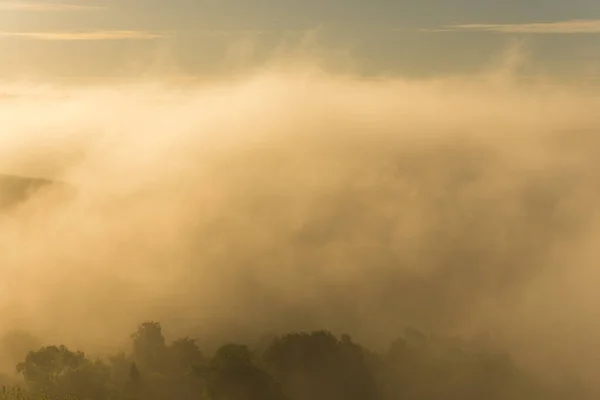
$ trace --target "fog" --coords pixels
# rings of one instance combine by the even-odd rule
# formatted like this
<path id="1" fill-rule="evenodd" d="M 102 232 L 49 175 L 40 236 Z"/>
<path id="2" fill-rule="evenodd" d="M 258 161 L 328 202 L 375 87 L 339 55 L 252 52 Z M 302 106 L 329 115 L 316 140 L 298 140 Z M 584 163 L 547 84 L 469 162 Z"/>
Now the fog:
<path id="1" fill-rule="evenodd" d="M 523 363 L 546 373 L 573 372 L 589 378 L 600 370 L 600 361 L 594 352 L 600 332 L 597 258 L 600 167 L 597 111 L 600 107 L 599 93 L 580 87 L 559 86 L 549 79 L 526 83 L 499 69 L 468 77 L 419 80 L 391 77 L 372 79 L 326 72 L 309 64 L 268 67 L 233 79 L 194 83 L 182 89 L 158 78 L 123 84 L 63 86 L 46 82 L 4 82 L 1 88 L 0 172 L 14 176 L 44 178 L 54 181 L 0 211 L 1 333 L 26 330 L 45 343 L 62 343 L 102 353 L 125 345 L 138 322 L 151 319 L 162 321 L 168 334 L 193 333 L 205 346 L 215 341 L 256 338 L 267 332 L 324 328 L 348 333 L 374 348 L 386 346 L 407 324 L 431 331 L 468 336 L 488 331 Z M 13 185 L 0 186 L 0 196 L 15 196 Z"/>

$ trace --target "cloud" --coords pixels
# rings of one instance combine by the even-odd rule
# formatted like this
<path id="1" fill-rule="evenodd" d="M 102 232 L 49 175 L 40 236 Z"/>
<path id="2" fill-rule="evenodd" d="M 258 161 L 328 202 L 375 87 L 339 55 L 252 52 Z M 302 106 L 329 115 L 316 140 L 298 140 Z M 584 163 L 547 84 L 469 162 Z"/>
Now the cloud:
<path id="1" fill-rule="evenodd" d="M 107 31 L 82 31 L 78 32 L 74 31 L 35 32 L 0 32 L 0 37 L 18 37 L 38 40 L 55 41 L 87 41 L 110 40 L 148 40 L 161 38 L 167 36 L 163 33 L 146 31 L 124 30 L 111 30 Z"/>
<path id="2" fill-rule="evenodd" d="M 75 11 L 79 11 L 100 10 L 105 9 L 105 7 L 96 5 L 82 4 L 56 3 L 30 2 L 18 2 L 13 1 L 9 2 L 0 2 L 0 11 L 15 11 L 38 12 L 52 12 Z"/>
<path id="3" fill-rule="evenodd" d="M 32 39 L 52 41 L 78 41 L 101 40 L 123 40 L 127 39 L 134 40 L 146 40 L 162 38 L 171 36 L 174 32 L 156 31 L 130 30 L 100 30 L 98 31 L 42 31 L 20 32 L 0 32 L 0 37 L 18 37 Z M 299 33 L 297 31 L 289 30 L 278 31 L 258 30 L 203 30 L 197 32 L 196 35 L 214 37 L 220 36 L 227 37 L 252 37 L 279 34 Z"/>
<path id="4" fill-rule="evenodd" d="M 225 36 L 254 35 L 258 36 L 259 35 L 266 35 L 278 33 L 282 33 L 280 31 L 262 30 L 258 30 L 240 29 L 238 30 L 205 30 L 199 31 L 200 34 L 206 36 Z"/>
<path id="5" fill-rule="evenodd" d="M 92 351 L 121 343 L 140 320 L 159 319 L 174 334 L 198 336 L 203 346 L 222 332 L 237 336 L 326 327 L 336 332 L 349 332 L 370 346 L 386 345 L 407 324 L 443 332 L 491 330 L 521 359 L 530 358 L 549 368 L 585 369 L 588 362 L 596 380 L 600 362 L 590 350 L 600 334 L 597 306 L 599 215 L 595 206 L 600 199 L 600 158 L 597 133 L 600 126 L 594 112 L 600 105 L 600 97 L 582 91 L 534 82 L 524 85 L 489 74 L 426 81 L 387 77 L 377 79 L 324 73 L 319 62 L 300 69 L 301 60 L 285 56 L 286 65 L 231 79 L 202 80 L 196 85 L 163 85 L 162 74 L 144 84 L 107 84 L 51 86 L 45 82 L 0 83 L 0 91 L 21 96 L 0 104 L 0 172 L 55 178 L 68 183 L 65 193 L 48 187 L 0 216 L 0 334 L 7 329 L 29 330 L 46 340 Z M 513 47 L 500 67 L 512 64 L 518 54 Z"/>
<path id="6" fill-rule="evenodd" d="M 326 327 L 336 332 L 350 332 L 366 342 L 386 344 L 407 324 L 447 331 L 492 329 L 519 349 L 518 356 L 539 356 L 551 368 L 566 366 L 563 355 L 583 364 L 600 332 L 595 306 L 600 299 L 596 286 L 599 225 L 595 205 L 600 200 L 597 110 L 600 99 L 579 91 L 542 85 L 514 85 L 508 81 L 369 79 L 296 70 L 268 71 L 245 79 L 205 81 L 196 86 L 166 88 L 158 78 L 147 84 L 51 87 L 44 84 L 0 84 L 0 91 L 24 96 L 0 105 L 0 172 L 57 178 L 69 183 L 67 192 L 42 191 L 0 217 L 0 332 L 8 328 L 43 332 L 45 340 L 91 349 L 125 338 L 139 320 L 158 319 L 175 332 L 206 338 L 225 330 L 238 335 Z"/>
<path id="7" fill-rule="evenodd" d="M 437 29 L 425 29 L 421 31 L 432 32 L 465 31 L 508 33 L 548 34 L 591 34 L 600 33 L 600 19 L 596 20 L 573 20 L 550 22 L 542 22 L 515 24 L 466 24 L 452 25 Z"/>

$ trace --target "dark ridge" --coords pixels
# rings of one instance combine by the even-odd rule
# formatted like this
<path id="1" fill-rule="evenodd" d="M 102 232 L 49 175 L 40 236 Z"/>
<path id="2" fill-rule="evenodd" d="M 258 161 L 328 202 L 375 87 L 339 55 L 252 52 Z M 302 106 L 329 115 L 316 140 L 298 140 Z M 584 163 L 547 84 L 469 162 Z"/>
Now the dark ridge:
<path id="1" fill-rule="evenodd" d="M 18 204 L 28 199 L 33 194 L 42 188 L 57 183 L 49 179 L 25 177 L 13 175 L 0 174 L 0 210 L 5 210 Z"/>

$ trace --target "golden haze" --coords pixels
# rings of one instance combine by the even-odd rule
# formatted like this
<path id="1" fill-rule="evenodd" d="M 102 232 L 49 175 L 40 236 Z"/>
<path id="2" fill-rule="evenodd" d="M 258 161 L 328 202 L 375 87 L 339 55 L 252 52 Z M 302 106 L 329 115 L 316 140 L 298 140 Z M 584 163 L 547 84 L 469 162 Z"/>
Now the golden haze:
<path id="1" fill-rule="evenodd" d="M 549 81 L 525 84 L 515 81 L 509 72 L 483 74 L 462 79 L 413 80 L 394 77 L 371 80 L 349 75 L 336 75 L 296 66 L 265 68 L 230 81 L 202 82 L 182 89 L 151 78 L 139 83 L 80 86 L 6 82 L 1 89 L 0 169 L 7 174 L 42 177 L 62 182 L 38 191 L 26 201 L 0 212 L 1 332 L 24 329 L 46 340 L 103 352 L 122 345 L 140 320 L 159 319 L 171 333 L 192 331 L 206 343 L 225 332 L 251 337 L 269 331 L 324 328 L 350 332 L 369 345 L 388 343 L 406 324 L 446 332 L 468 334 L 489 330 L 515 351 L 520 361 L 541 367 L 558 365 L 593 375 L 600 365 L 588 350 L 600 335 L 596 291 L 599 182 L 598 140 L 600 97 L 593 90 L 555 85 Z"/>

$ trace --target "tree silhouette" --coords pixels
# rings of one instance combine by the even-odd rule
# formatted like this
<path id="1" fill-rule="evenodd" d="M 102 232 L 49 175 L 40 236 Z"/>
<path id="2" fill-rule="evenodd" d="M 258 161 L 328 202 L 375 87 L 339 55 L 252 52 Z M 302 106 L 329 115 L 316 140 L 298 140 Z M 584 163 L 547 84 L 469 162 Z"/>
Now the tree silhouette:
<path id="1" fill-rule="evenodd" d="M 407 329 L 390 346 L 385 354 L 374 353 L 354 342 L 348 334 L 338 338 L 328 331 L 292 333 L 261 340 L 255 352 L 240 344 L 228 344 L 220 347 L 212 357 L 205 357 L 194 339 L 186 337 L 167 343 L 158 322 L 146 322 L 141 324 L 132 336 L 132 353 L 118 353 L 104 362 L 87 358 L 83 352 L 70 350 L 65 346 L 48 346 L 29 352 L 16 369 L 24 378 L 27 389 L 7 388 L 0 392 L 0 400 L 256 400 L 481 400 L 592 400 L 577 379 L 564 383 L 544 384 L 516 366 L 508 355 L 493 348 L 490 340 L 467 341 L 449 337 L 426 334 L 414 329 Z"/>
<path id="2" fill-rule="evenodd" d="M 302 400 L 317 399 L 328 400 L 332 399 L 367 400 L 380 399 L 380 394 L 376 384 L 376 379 L 368 367 L 363 349 L 352 342 L 349 336 L 344 336 L 344 340 L 340 341 L 328 331 L 318 331 L 310 334 L 302 333 L 286 335 L 274 341 L 264 354 L 263 359 L 269 370 L 281 384 L 284 391 L 294 399 Z"/>
<path id="3" fill-rule="evenodd" d="M 172 365 L 173 370 L 185 373 L 190 372 L 194 366 L 204 365 L 205 361 L 203 355 L 197 344 L 195 339 L 186 337 L 174 341 L 168 348 L 168 352 Z"/>
<path id="4" fill-rule="evenodd" d="M 229 344 L 221 347 L 212 360 L 207 371 L 207 392 L 211 399 L 218 400 L 281 400 L 285 397 L 272 377 L 255 363 L 248 347 L 241 345 Z"/>
<path id="5" fill-rule="evenodd" d="M 52 397 L 67 396 L 72 395 L 90 399 L 105 399 L 108 393 L 109 372 L 105 364 L 99 361 L 93 363 L 85 357 L 84 353 L 79 351 L 73 352 L 65 346 L 47 346 L 37 351 L 32 351 L 27 354 L 25 361 L 17 365 L 17 372 L 22 374 L 28 386 L 35 392 Z"/>
<path id="6" fill-rule="evenodd" d="M 162 332 L 162 328 L 159 322 L 148 321 L 140 324 L 136 332 L 131 335 L 133 342 L 133 357 L 137 364 L 143 371 L 152 372 L 161 372 L 164 368 L 166 363 L 167 351 L 166 342 Z"/>

